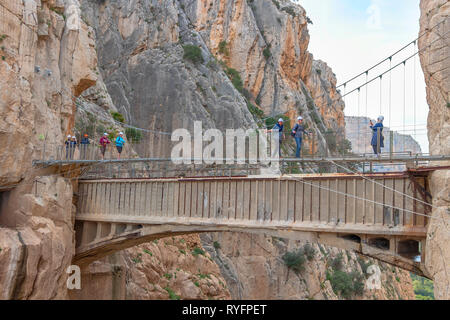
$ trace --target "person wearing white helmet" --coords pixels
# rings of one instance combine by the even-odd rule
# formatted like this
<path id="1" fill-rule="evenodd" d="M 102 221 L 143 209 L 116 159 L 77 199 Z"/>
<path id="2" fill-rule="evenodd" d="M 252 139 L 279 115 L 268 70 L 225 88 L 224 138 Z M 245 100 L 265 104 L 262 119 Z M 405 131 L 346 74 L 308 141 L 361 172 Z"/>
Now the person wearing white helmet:
<path id="1" fill-rule="evenodd" d="M 123 138 L 123 132 L 119 132 L 119 136 L 116 138 L 115 143 L 118 153 L 118 159 L 120 159 L 124 144 L 125 144 L 125 140 Z"/>
<path id="2" fill-rule="evenodd" d="M 297 122 L 293 129 L 291 134 L 295 139 L 297 147 L 296 152 L 296 158 L 300 158 L 301 152 L 302 141 L 303 137 L 303 133 L 308 135 L 308 133 L 305 129 L 304 125 L 303 124 L 303 117 L 299 116 L 297 119 Z"/>
<path id="3" fill-rule="evenodd" d="M 110 144 L 110 140 L 108 138 L 108 133 L 104 133 L 102 137 L 101 137 L 99 142 L 100 146 L 101 153 L 102 157 L 102 160 L 104 160 L 104 156 L 106 151 L 107 145 Z"/>
<path id="4" fill-rule="evenodd" d="M 276 132 L 279 134 L 274 137 L 278 139 L 278 149 L 279 157 L 281 157 L 281 146 L 282 142 L 285 138 L 283 131 L 284 127 L 284 121 L 281 117 L 271 130 L 267 130 L 267 132 Z"/>
<path id="5" fill-rule="evenodd" d="M 67 137 L 67 138 L 64 143 L 65 143 L 66 151 L 66 160 L 71 159 L 73 154 L 72 149 L 72 136 L 69 134 Z"/>
<path id="6" fill-rule="evenodd" d="M 371 142 L 375 155 L 379 155 L 381 152 L 381 148 L 384 148 L 384 137 L 382 133 L 384 126 L 383 127 L 384 116 L 380 115 L 377 120 L 377 122 L 374 126 L 372 119 L 369 124 L 371 129 L 373 132 L 373 134 Z"/>

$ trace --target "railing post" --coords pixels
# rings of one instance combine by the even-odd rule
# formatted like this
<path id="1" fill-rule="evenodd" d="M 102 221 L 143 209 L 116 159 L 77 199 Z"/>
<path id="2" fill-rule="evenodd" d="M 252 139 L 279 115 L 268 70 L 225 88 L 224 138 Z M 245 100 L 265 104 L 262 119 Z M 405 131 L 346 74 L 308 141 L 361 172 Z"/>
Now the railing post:
<path id="1" fill-rule="evenodd" d="M 390 157 L 392 160 L 394 145 L 394 133 L 391 129 L 390 134 Z"/>

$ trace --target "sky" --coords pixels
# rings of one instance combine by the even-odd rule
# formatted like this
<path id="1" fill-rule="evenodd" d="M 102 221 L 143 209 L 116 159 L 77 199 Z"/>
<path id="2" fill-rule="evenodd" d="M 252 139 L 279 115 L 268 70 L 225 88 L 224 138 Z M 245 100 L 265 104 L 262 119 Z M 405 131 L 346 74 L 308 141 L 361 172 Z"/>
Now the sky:
<path id="1" fill-rule="evenodd" d="M 313 23 L 309 25 L 310 39 L 309 51 L 318 59 L 325 61 L 333 70 L 337 77 L 338 85 L 342 83 L 388 57 L 402 47 L 417 38 L 419 34 L 420 0 L 290 0 L 303 6 Z M 345 114 L 349 116 L 367 116 L 375 120 L 381 113 L 385 118 L 384 124 L 401 133 L 414 134 L 414 124 L 416 124 L 415 138 L 420 143 L 423 152 L 428 152 L 428 143 L 426 127 L 428 111 L 423 74 L 418 55 L 416 59 L 408 60 L 404 69 L 403 65 L 382 77 L 380 94 L 380 81 L 377 79 L 366 88 L 361 88 L 358 98 L 358 91 L 345 97 L 346 106 Z M 403 61 L 418 49 L 413 44 L 392 60 L 392 66 Z M 369 81 L 391 67 L 388 61 L 368 74 Z M 364 83 L 366 79 L 365 75 L 352 83 L 349 83 L 345 91 L 348 92 Z"/>

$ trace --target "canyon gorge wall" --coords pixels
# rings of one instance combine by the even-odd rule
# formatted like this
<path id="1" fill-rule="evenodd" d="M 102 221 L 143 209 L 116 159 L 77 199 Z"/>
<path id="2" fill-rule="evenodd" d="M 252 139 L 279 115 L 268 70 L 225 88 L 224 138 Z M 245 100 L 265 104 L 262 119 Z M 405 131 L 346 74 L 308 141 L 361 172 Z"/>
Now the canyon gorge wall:
<path id="1" fill-rule="evenodd" d="M 424 51 L 420 56 L 427 86 L 427 99 L 430 109 L 428 119 L 428 136 L 431 154 L 440 155 L 450 155 L 450 67 L 450 42 L 448 34 L 450 30 L 450 2 L 446 0 L 421 0 L 420 5 L 421 10 L 420 27 L 420 33 L 426 33 L 419 41 L 419 49 Z M 426 266 L 429 276 L 434 279 L 435 287 L 435 295 L 437 299 L 450 299 L 450 227 L 449 223 L 450 211 L 450 170 L 442 171 L 434 172 L 430 179 L 431 190 L 433 195 L 433 208 L 432 217 L 429 226 L 426 245 Z"/>
<path id="2" fill-rule="evenodd" d="M 325 152 L 331 151 L 325 135 L 328 130 L 345 135 L 344 104 L 336 88 L 336 78 L 326 63 L 314 60 L 308 49 L 308 19 L 303 8 L 288 1 L 201 0 L 136 0 L 126 1 L 29 0 L 0 2 L 0 47 L 2 51 L 0 63 L 0 141 L 3 146 L 0 169 L 0 283 L 2 299 L 181 299 L 332 299 L 343 298 L 333 291 L 326 271 L 333 272 L 330 260 L 343 256 L 343 272 L 355 271 L 366 277 L 362 265 L 354 254 L 314 245 L 315 255 L 301 276 L 287 270 L 280 260 L 285 251 L 305 247 L 302 243 L 236 233 L 218 235 L 190 236 L 163 239 L 114 254 L 83 269 L 82 290 L 68 292 L 65 287 L 66 269 L 74 254 L 75 179 L 58 177 L 51 169 L 33 169 L 31 159 L 40 159 L 45 147 L 48 154 L 63 144 L 66 134 L 80 134 L 91 118 L 102 118 L 112 131 L 122 130 L 112 119 L 111 112 L 119 112 L 129 124 L 152 131 L 169 132 L 182 127 L 192 130 L 194 120 L 202 121 L 204 128 L 257 128 L 268 117 L 286 116 L 293 123 L 297 115 L 302 115 L 311 130 L 318 134 L 315 147 Z M 381 292 L 365 290 L 357 299 L 412 299 L 411 281 L 407 272 L 379 264 L 383 271 Z M 129 155 L 169 156 L 171 144 L 167 136 L 147 132 L 142 139 L 153 148 L 128 150 Z M 197 46 L 201 51 L 195 62 L 184 57 L 187 45 Z M 102 131 L 93 130 L 93 139 L 98 139 Z"/>

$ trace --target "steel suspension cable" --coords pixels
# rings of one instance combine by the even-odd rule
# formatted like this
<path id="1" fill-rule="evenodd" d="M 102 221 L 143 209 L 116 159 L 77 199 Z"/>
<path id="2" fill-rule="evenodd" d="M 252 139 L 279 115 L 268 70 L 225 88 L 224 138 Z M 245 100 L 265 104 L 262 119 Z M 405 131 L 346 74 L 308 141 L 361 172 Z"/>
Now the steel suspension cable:
<path id="1" fill-rule="evenodd" d="M 384 59 L 378 63 L 369 68 L 365 71 L 357 75 L 341 84 L 336 87 L 339 88 L 358 78 L 368 72 L 372 70 L 388 60 L 388 59 L 392 59 L 396 55 L 407 48 L 412 44 L 414 43 L 423 37 L 423 36 L 432 31 L 436 28 L 441 24 L 445 22 L 448 17 L 448 15 L 446 18 L 438 23 L 430 29 L 427 30 L 422 33 L 419 37 L 412 41 L 407 44 L 400 49 L 395 52 L 388 57 Z"/>
<path id="2" fill-rule="evenodd" d="M 383 72 L 382 73 L 363 84 L 358 87 L 362 87 L 365 86 L 378 79 L 380 75 L 384 75 L 395 69 L 404 63 L 413 58 L 414 58 L 414 56 L 419 54 L 428 49 L 436 42 L 444 39 L 445 36 L 450 33 L 450 30 L 444 34 L 437 39 L 436 39 L 429 44 L 425 47 L 415 53 L 407 58 L 403 61 L 397 64 L 391 68 Z M 345 95 L 349 95 L 357 90 L 357 88 L 354 89 L 346 93 Z"/>

